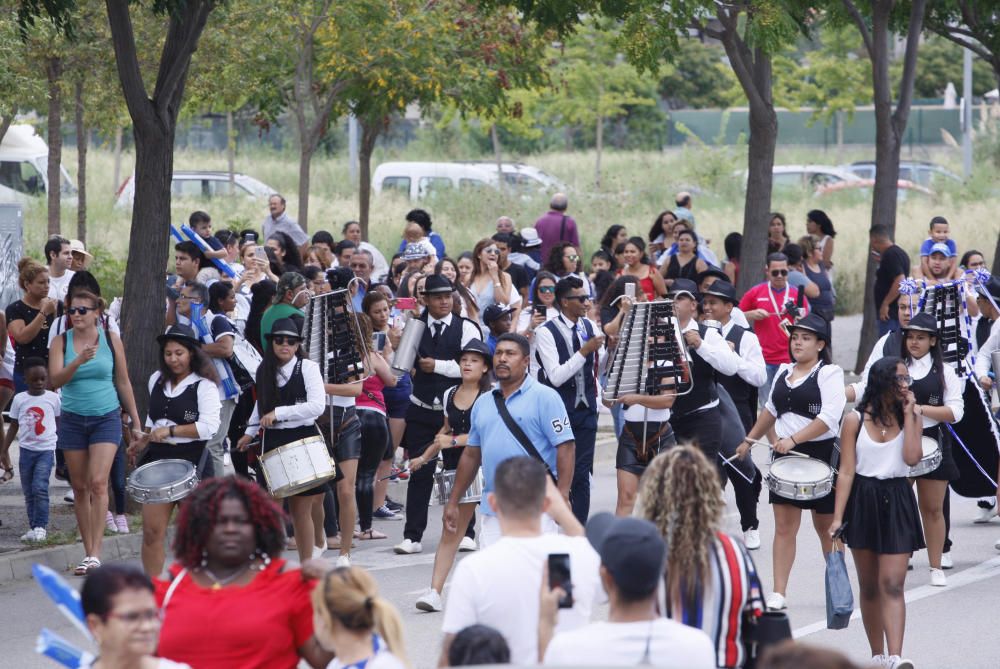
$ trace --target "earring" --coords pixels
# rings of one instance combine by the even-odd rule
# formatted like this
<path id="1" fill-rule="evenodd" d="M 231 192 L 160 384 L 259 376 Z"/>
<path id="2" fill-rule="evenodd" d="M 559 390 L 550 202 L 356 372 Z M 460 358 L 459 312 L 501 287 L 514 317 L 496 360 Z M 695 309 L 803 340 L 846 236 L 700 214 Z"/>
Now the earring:
<path id="1" fill-rule="evenodd" d="M 207 549 L 203 549 L 202 555 L 202 559 L 200 565 L 203 569 L 207 567 Z"/>

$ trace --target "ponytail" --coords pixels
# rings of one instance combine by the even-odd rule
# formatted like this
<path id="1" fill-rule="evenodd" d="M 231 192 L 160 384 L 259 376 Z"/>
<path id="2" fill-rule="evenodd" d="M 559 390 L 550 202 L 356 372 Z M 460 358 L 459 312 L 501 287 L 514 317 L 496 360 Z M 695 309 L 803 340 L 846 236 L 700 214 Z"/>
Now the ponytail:
<path id="1" fill-rule="evenodd" d="M 386 644 L 388 650 L 405 664 L 409 664 L 405 661 L 405 647 L 402 621 L 398 612 L 394 606 L 384 598 L 376 595 L 372 600 L 372 611 L 375 630 Z"/>

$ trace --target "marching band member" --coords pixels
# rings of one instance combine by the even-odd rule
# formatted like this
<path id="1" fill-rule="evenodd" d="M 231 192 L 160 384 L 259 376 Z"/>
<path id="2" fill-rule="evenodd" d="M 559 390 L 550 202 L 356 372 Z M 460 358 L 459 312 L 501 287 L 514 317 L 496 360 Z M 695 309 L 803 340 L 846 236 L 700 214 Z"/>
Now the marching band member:
<path id="1" fill-rule="evenodd" d="M 267 453 L 292 442 L 320 435 L 315 421 L 325 410 L 325 390 L 322 375 L 317 363 L 303 357 L 301 348 L 302 334 L 292 318 L 281 318 L 274 321 L 270 330 L 265 334 L 268 344 L 256 376 L 257 402 L 244 435 L 238 442 L 238 450 L 247 450 L 252 439 L 259 434 L 263 453 Z M 326 484 L 318 485 L 288 498 L 300 563 L 311 558 L 314 545 L 313 507 L 317 505 L 321 508 Z M 315 544 L 325 543 L 325 538 L 320 536 Z"/>
<path id="2" fill-rule="evenodd" d="M 717 462 L 722 439 L 722 424 L 715 378 L 716 374 L 735 375 L 739 367 L 739 359 L 722 338 L 718 330 L 704 326 L 695 319 L 698 307 L 696 286 L 692 280 L 679 278 L 672 282 L 669 293 L 673 300 L 674 313 L 681 333 L 687 345 L 693 388 L 689 393 L 677 397 L 671 410 L 670 422 L 678 442 L 697 444 L 711 462 Z"/>
<path id="3" fill-rule="evenodd" d="M 640 480 L 650 461 L 663 451 L 677 444 L 670 422 L 671 410 L 677 396 L 673 389 L 664 388 L 657 395 L 635 394 L 622 395 L 617 401 L 625 407 L 623 430 L 619 438 L 616 458 L 617 480 L 617 498 L 615 515 L 628 516 L 632 514 L 637 497 Z"/>
<path id="4" fill-rule="evenodd" d="M 478 398 L 490 390 L 490 370 L 492 366 L 492 354 L 488 346 L 480 340 L 472 339 L 464 346 L 457 360 L 461 368 L 462 380 L 460 384 L 447 390 L 444 397 L 445 421 L 435 440 L 422 455 L 410 460 L 411 471 L 417 470 L 430 462 L 436 462 L 437 454 L 441 452 L 445 470 L 456 470 L 470 432 L 472 408 Z M 431 587 L 416 600 L 416 608 L 429 612 L 442 611 L 441 594 L 457 552 L 476 550 L 474 527 L 476 502 L 458 504 L 459 512 L 458 527 L 462 532 L 450 532 L 445 528 L 436 552 Z"/>
<path id="5" fill-rule="evenodd" d="M 975 320 L 974 336 L 970 344 L 970 352 L 975 354 L 974 374 L 989 397 L 994 381 L 990 376 L 992 365 L 992 353 L 1000 349 L 1000 312 L 993 304 L 1000 304 L 1000 280 L 992 276 L 986 284 L 977 287 L 976 299 L 979 315 Z M 990 522 L 997 514 L 996 496 L 980 498 L 977 502 L 978 514 L 973 522 L 978 524 Z M 1000 370 L 992 370 L 995 376 Z"/>
<path id="6" fill-rule="evenodd" d="M 897 299 L 898 319 L 901 329 L 897 330 L 891 330 L 877 340 L 869 356 L 859 381 L 846 387 L 847 400 L 851 402 L 857 401 L 861 397 L 865 380 L 868 376 L 870 369 L 875 362 L 885 356 L 898 356 L 903 347 L 903 334 L 901 330 L 909 324 L 912 313 L 911 299 L 915 296 L 900 294 Z"/>
<path id="7" fill-rule="evenodd" d="M 702 292 L 702 305 L 706 317 L 721 323 L 721 335 L 739 358 L 739 368 L 733 375 L 717 374 L 717 380 L 730 396 L 738 413 L 743 435 L 751 429 L 757 417 L 758 389 L 766 383 L 766 368 L 760 343 L 753 332 L 737 324 L 732 317 L 737 301 L 735 289 L 728 281 L 716 280 Z M 762 475 L 756 467 L 749 467 L 743 471 L 752 471 L 750 484 L 733 467 L 725 467 L 726 474 L 733 485 L 737 505 L 741 518 L 744 541 L 748 549 L 755 550 L 761 546 L 758 530 L 757 505 L 762 487 Z"/>
<path id="8" fill-rule="evenodd" d="M 948 482 L 958 478 L 959 472 L 952 451 L 951 437 L 942 423 L 954 423 L 961 420 L 964 413 L 963 386 L 952 368 L 943 362 L 937 324 L 934 318 L 928 314 L 921 313 L 912 317 L 907 327 L 903 328 L 904 342 L 901 354 L 913 383 L 911 389 L 915 399 L 914 411 L 922 418 L 923 434 L 938 442 L 942 456 L 941 464 L 933 471 L 916 478 L 917 493 L 925 531 L 932 586 L 946 586 L 946 580 L 943 570 L 942 551 L 948 548 L 949 510 L 945 501 L 948 494 Z"/>
<path id="9" fill-rule="evenodd" d="M 909 554 L 925 546 L 913 492 L 908 480 L 909 468 L 920 461 L 922 418 L 916 410 L 917 402 L 911 388 L 911 373 L 898 356 L 887 356 L 874 363 L 866 379 L 865 392 L 855 411 L 847 413 L 841 433 L 841 455 L 833 521 L 828 531 L 832 540 L 841 529 L 846 544 L 850 547 L 858 575 L 862 618 L 873 656 L 872 666 L 887 666 L 896 669 L 912 669 L 912 662 L 901 659 L 906 614 L 903 594 Z"/>
<path id="10" fill-rule="evenodd" d="M 794 362 L 782 364 L 776 374 L 765 408 L 737 452 L 741 456 L 748 452 L 753 442 L 762 439 L 773 427 L 779 439 L 772 447 L 778 458 L 792 450 L 830 464 L 833 458 L 834 442 L 846 402 L 843 369 L 831 363 L 829 324 L 820 315 L 810 314 L 790 326 L 789 354 Z M 771 492 L 769 496 L 775 518 L 775 535 L 773 545 L 774 591 L 766 598 L 767 608 L 777 610 L 786 609 L 786 590 L 796 551 L 796 539 L 803 509 L 812 511 L 814 528 L 819 536 L 824 554 L 831 552 L 832 543 L 828 531 L 834 510 L 834 495 L 828 495 L 815 499 L 800 501 L 783 498 Z"/>
<path id="11" fill-rule="evenodd" d="M 149 404 L 146 426 L 152 429 L 129 446 L 128 455 L 134 460 L 141 446 L 147 447 L 137 464 L 143 465 L 165 459 L 180 459 L 189 461 L 197 468 L 199 478 L 204 478 L 203 470 L 212 463 L 207 443 L 219 428 L 221 404 L 216 386 L 217 376 L 214 366 L 203 350 L 193 329 L 185 325 L 175 324 L 157 338 L 160 348 L 159 369 L 152 374 L 148 382 Z M 172 513 L 178 502 L 142 505 L 143 535 L 141 554 L 144 570 L 152 577 L 160 576 L 165 560 L 164 538 Z"/>
<path id="12" fill-rule="evenodd" d="M 420 342 L 412 379 L 413 391 L 407 413 L 403 444 L 411 458 L 420 457 L 434 441 L 445 420 L 443 397 L 448 389 L 458 384 L 461 377 L 461 368 L 456 359 L 463 347 L 474 339 L 482 340 L 482 334 L 476 322 L 453 314 L 453 285 L 445 276 L 436 274 L 427 276 L 421 293 L 428 307 L 421 317 L 427 325 Z M 422 551 L 421 539 L 427 523 L 427 510 L 433 487 L 434 466 L 420 468 L 411 474 L 408 485 L 406 507 L 406 519 L 403 541 L 394 547 L 396 554 L 414 554 Z"/>

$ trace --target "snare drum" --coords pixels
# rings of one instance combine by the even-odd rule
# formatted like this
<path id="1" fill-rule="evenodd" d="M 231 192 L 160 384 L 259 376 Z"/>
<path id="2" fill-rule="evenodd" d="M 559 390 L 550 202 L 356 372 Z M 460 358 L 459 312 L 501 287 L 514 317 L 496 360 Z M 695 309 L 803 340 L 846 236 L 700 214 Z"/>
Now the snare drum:
<path id="1" fill-rule="evenodd" d="M 805 501 L 818 499 L 829 495 L 833 488 L 834 470 L 829 464 L 818 459 L 810 457 L 792 457 L 780 457 L 771 463 L 769 473 L 764 477 L 769 490 L 776 495 L 790 500 Z"/>
<path id="2" fill-rule="evenodd" d="M 200 483 L 195 467 L 190 461 L 178 459 L 163 459 L 146 464 L 134 470 L 129 476 L 126 482 L 126 489 L 132 499 L 141 504 L 156 504 L 176 502 L 187 496 Z"/>
<path id="3" fill-rule="evenodd" d="M 923 454 L 920 462 L 910 467 L 908 477 L 917 477 L 925 475 L 934 471 L 941 465 L 943 455 L 938 441 L 931 437 L 923 436 L 921 440 L 921 445 Z"/>
<path id="4" fill-rule="evenodd" d="M 454 485 L 456 470 L 443 470 L 435 473 L 435 487 L 437 491 L 438 501 L 442 506 L 447 504 L 451 495 Z M 474 480 L 459 501 L 459 504 L 472 503 L 478 503 L 481 501 L 484 485 L 484 478 L 480 467 Z"/>
<path id="5" fill-rule="evenodd" d="M 316 435 L 286 444 L 263 454 L 260 459 L 266 482 L 272 496 L 278 498 L 288 497 L 307 490 L 334 478 L 336 473 L 334 460 L 330 456 L 323 436 Z"/>

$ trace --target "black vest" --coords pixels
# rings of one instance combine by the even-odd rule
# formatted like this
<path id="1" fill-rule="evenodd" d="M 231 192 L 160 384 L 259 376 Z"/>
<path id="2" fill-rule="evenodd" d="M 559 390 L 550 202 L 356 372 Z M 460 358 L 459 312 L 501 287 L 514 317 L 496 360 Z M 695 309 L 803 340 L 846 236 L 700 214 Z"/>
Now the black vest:
<path id="1" fill-rule="evenodd" d="M 671 410 L 673 414 L 681 415 L 693 412 L 714 401 L 718 400 L 718 394 L 716 388 L 716 370 L 695 351 L 692 351 L 690 364 L 693 387 L 689 393 L 677 397 Z M 699 322 L 698 329 L 700 336 L 704 339 L 709 328 Z"/>
<path id="2" fill-rule="evenodd" d="M 980 350 L 984 345 L 990 334 L 994 322 L 989 320 L 984 316 L 979 319 L 976 326 L 975 337 L 977 346 L 977 350 Z"/>
<path id="3" fill-rule="evenodd" d="M 816 418 L 822 412 L 822 397 L 818 382 L 818 374 L 824 365 L 820 364 L 801 385 L 791 389 L 787 384 L 788 369 L 784 371 L 774 380 L 772 392 L 772 401 L 779 416 L 789 412 L 802 416 L 811 420 Z"/>
<path id="4" fill-rule="evenodd" d="M 192 383 L 178 395 L 174 397 L 168 397 L 164 391 L 165 381 L 162 376 L 155 383 L 150 396 L 148 411 L 149 418 L 154 422 L 164 419 L 168 420 L 177 425 L 184 425 L 196 422 L 200 415 L 198 401 L 198 387 L 202 380 Z"/>
<path id="5" fill-rule="evenodd" d="M 467 409 L 463 410 L 458 408 L 454 401 L 457 388 L 450 395 L 445 407 L 448 423 L 453 435 L 457 436 L 467 434 L 471 431 L 471 419 L 472 405 Z"/>
<path id="6" fill-rule="evenodd" d="M 576 380 L 575 375 L 566 380 L 561 386 L 556 387 L 549 380 L 536 350 L 536 356 L 539 364 L 538 379 L 543 384 L 553 388 L 557 391 L 568 411 L 576 410 Z M 597 386 L 594 374 L 594 367 L 596 352 L 586 356 L 586 361 L 582 369 L 585 384 L 584 393 L 589 403 L 589 408 L 593 411 L 597 411 Z M 552 319 L 541 326 L 548 329 L 552 335 L 559 357 L 559 364 L 565 364 L 576 351 L 571 351 L 562 332 Z M 584 319 L 583 324 L 588 339 L 596 335 L 589 321 Z"/>
<path id="7" fill-rule="evenodd" d="M 889 333 L 883 344 L 882 357 L 887 357 L 892 356 L 899 357 L 901 353 L 903 339 L 902 332 L 898 330 L 894 330 Z"/>
<path id="8" fill-rule="evenodd" d="M 745 429 L 749 430 L 747 424 L 748 420 L 751 428 L 756 416 L 756 410 L 758 399 L 757 388 L 748 383 L 737 374 L 725 375 L 717 372 L 717 380 L 729 393 L 739 413 Z M 740 355 L 740 346 L 746 330 L 740 326 L 734 324 L 730 331 L 725 337 L 726 341 L 731 342 L 737 355 Z"/>
<path id="9" fill-rule="evenodd" d="M 451 323 L 442 330 L 438 342 L 433 341 L 434 329 L 431 325 L 429 316 L 426 312 L 419 318 L 427 324 L 418 348 L 418 356 L 449 361 L 454 360 L 461 350 L 463 327 L 466 319 L 452 314 Z M 444 394 L 447 389 L 458 384 L 461 380 L 432 372 L 427 374 L 417 365 L 412 380 L 413 396 L 427 405 L 440 406 Z"/>
<path id="10" fill-rule="evenodd" d="M 910 389 L 913 392 L 916 404 L 922 405 L 939 406 L 943 406 L 944 386 L 936 370 L 933 366 L 926 376 L 918 380 L 914 380 Z"/>
<path id="11" fill-rule="evenodd" d="M 294 367 L 291 375 L 288 381 L 285 385 L 278 389 L 278 399 L 277 406 L 290 406 L 307 402 L 307 393 L 305 385 L 304 377 L 301 370 L 302 366 L 302 359 L 298 359 Z"/>

